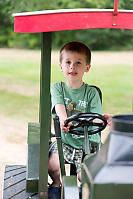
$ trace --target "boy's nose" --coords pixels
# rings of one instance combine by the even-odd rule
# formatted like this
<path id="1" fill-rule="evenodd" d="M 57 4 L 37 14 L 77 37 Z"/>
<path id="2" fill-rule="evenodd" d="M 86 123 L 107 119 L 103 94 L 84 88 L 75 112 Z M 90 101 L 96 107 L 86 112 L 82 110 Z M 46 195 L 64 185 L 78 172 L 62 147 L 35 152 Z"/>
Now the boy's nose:
<path id="1" fill-rule="evenodd" d="M 73 63 L 72 62 L 70 68 L 73 69 L 75 68 L 75 64 Z"/>

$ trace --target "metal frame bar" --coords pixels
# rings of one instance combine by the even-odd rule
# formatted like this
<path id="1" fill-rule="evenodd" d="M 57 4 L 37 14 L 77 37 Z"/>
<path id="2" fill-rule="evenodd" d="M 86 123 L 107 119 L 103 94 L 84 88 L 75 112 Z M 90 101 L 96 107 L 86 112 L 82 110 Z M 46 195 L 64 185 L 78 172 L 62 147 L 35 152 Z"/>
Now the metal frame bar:
<path id="1" fill-rule="evenodd" d="M 117 15 L 118 13 L 118 0 L 114 0 L 114 15 Z"/>
<path id="2" fill-rule="evenodd" d="M 42 34 L 42 38 L 41 57 L 41 62 L 40 81 L 40 157 L 39 176 L 39 199 L 47 199 L 48 197 L 48 158 L 49 138 L 49 117 L 48 117 L 50 113 L 50 87 L 51 67 L 51 51 L 52 37 L 52 33 L 40 33 Z"/>
<path id="3" fill-rule="evenodd" d="M 114 0 L 114 6 L 113 17 L 113 21 L 112 25 L 115 26 L 117 25 L 117 21 L 118 11 L 118 0 Z"/>

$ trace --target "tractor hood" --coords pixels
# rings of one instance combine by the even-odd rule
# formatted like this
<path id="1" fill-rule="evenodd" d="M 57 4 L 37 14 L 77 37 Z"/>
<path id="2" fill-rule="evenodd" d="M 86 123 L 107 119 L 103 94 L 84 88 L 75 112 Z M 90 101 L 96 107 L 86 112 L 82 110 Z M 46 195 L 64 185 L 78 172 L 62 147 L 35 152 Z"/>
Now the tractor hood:
<path id="1" fill-rule="evenodd" d="M 91 194 L 92 199 L 112 199 L 119 198 L 123 199 L 127 198 L 129 199 L 133 197 L 133 115 L 119 115 L 113 117 L 112 121 L 112 125 L 110 134 L 105 143 L 97 154 L 90 157 L 86 157 L 84 162 L 82 171 L 83 181 L 88 184 Z"/>

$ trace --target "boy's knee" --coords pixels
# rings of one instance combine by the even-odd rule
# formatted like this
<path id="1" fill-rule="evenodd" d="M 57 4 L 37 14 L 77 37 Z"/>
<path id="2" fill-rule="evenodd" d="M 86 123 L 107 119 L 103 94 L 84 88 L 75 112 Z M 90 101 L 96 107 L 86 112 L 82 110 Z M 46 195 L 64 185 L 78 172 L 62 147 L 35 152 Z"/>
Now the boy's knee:
<path id="1" fill-rule="evenodd" d="M 55 172 L 53 171 L 57 171 L 60 170 L 60 166 L 59 161 L 58 154 L 53 153 L 53 155 L 52 153 L 49 159 L 49 170 Z"/>

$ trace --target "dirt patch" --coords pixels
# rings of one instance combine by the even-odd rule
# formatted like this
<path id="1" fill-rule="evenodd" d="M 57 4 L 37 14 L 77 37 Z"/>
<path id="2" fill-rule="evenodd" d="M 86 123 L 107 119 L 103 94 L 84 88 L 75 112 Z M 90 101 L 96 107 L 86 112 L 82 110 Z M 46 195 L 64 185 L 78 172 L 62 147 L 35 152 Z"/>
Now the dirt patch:
<path id="1" fill-rule="evenodd" d="M 28 85 L 24 85 L 24 83 L 21 84 L 21 83 L 18 84 L 10 83 L 10 81 L 8 81 L 1 77 L 0 80 L 0 90 L 5 90 L 9 92 L 16 93 L 21 94 L 19 95 L 30 96 L 39 96 L 39 84 L 38 86 L 34 85 L 34 89 L 33 90 L 33 85 L 29 85 L 28 83 Z"/>
<path id="2" fill-rule="evenodd" d="M 0 51 L 0 60 L 6 60 L 8 56 L 8 59 L 12 60 L 11 61 L 15 59 L 16 61 L 20 61 L 23 60 L 24 62 L 30 60 L 30 62 L 40 62 L 40 55 L 41 57 L 40 51 L 20 49 L 7 49 L 1 48 Z"/>
<path id="3" fill-rule="evenodd" d="M 133 62 L 133 51 L 112 52 L 108 51 L 99 51 L 101 52 L 96 51 L 92 51 L 92 64 L 94 65 L 98 65 L 115 64 L 124 64 L 128 63 L 129 64 Z M 32 62 L 36 63 L 36 62 L 40 63 L 40 58 L 41 56 L 40 51 L 30 50 L 12 49 L 2 49 L 4 48 L 0 49 L 0 60 L 5 59 L 5 61 L 8 55 L 8 58 L 12 60 L 15 58 L 16 61 L 22 60 L 25 61 L 30 60 L 30 62 Z M 54 51 L 55 52 L 52 52 L 51 60 L 52 65 L 58 65 L 59 61 L 59 53 Z"/>
<path id="4" fill-rule="evenodd" d="M 100 65 L 98 66 L 103 65 L 108 65 L 106 66 L 116 64 L 122 65 L 120 64 L 124 65 L 124 64 L 126 65 L 127 63 L 132 65 L 133 59 L 133 51 L 128 51 L 116 52 L 112 52 L 108 51 L 110 52 L 106 51 L 108 52 L 92 52 L 92 65 L 96 66 Z"/>

